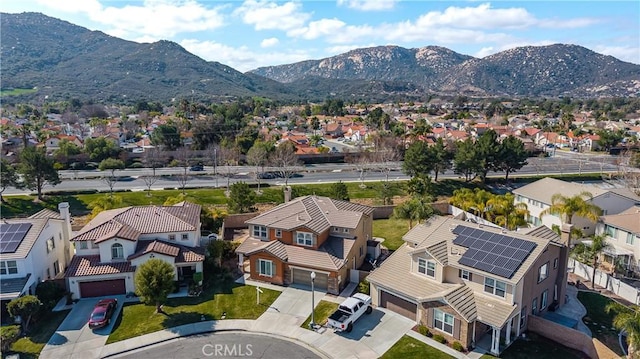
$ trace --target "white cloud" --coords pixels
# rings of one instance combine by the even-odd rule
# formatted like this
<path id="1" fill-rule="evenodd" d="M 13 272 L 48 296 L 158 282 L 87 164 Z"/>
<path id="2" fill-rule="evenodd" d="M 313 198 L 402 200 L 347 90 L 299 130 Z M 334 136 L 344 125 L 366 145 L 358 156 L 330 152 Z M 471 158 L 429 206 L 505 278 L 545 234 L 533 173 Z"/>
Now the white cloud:
<path id="1" fill-rule="evenodd" d="M 306 27 L 302 27 L 291 30 L 286 34 L 290 36 L 302 38 L 306 40 L 311 40 L 326 36 L 332 37 L 338 35 L 346 25 L 343 21 L 333 18 L 335 19 L 323 19 L 310 22 Z"/>
<path id="2" fill-rule="evenodd" d="M 544 46 L 551 45 L 557 43 L 557 41 L 543 40 L 535 41 L 519 40 L 502 44 L 496 47 L 491 46 L 482 48 L 474 54 L 471 55 L 478 58 L 483 58 L 494 54 L 503 51 L 519 47 L 532 46 Z"/>
<path id="3" fill-rule="evenodd" d="M 394 8 L 398 0 L 337 0 L 337 4 L 340 6 L 346 6 L 346 7 L 362 11 L 375 11 L 390 10 Z"/>
<path id="4" fill-rule="evenodd" d="M 271 38 L 263 39 L 261 42 L 260 46 L 263 48 L 271 47 L 276 45 L 279 43 L 279 39 L 274 37 Z"/>
<path id="5" fill-rule="evenodd" d="M 633 63 L 640 64 L 640 47 L 624 46 L 617 46 L 597 45 L 592 48 L 593 50 L 599 53 L 612 56 L 624 61 Z"/>
<path id="6" fill-rule="evenodd" d="M 249 24 L 254 26 L 255 30 L 289 30 L 303 26 L 306 21 L 310 18 L 310 14 L 305 13 L 301 11 L 301 4 L 297 2 L 289 2 L 279 5 L 276 3 L 263 0 L 247 0 L 239 7 L 234 12 L 234 14 L 240 16 L 244 23 Z"/>
<path id="7" fill-rule="evenodd" d="M 294 50 L 286 52 L 255 52 L 247 46 L 234 47 L 211 41 L 189 40 L 184 40 L 179 43 L 188 51 L 208 61 L 216 61 L 229 66 L 239 71 L 245 72 L 259 67 L 266 66 L 277 65 L 285 63 L 292 63 L 310 59 L 310 54 L 304 50 Z"/>
<path id="8" fill-rule="evenodd" d="M 73 14 L 80 13 L 98 13 L 103 7 L 98 0 L 84 0 L 80 1 L 72 0 L 35 0 L 39 5 L 51 9 L 61 11 L 67 13 Z"/>
<path id="9" fill-rule="evenodd" d="M 490 4 L 486 3 L 475 7 L 448 7 L 444 12 L 436 11 L 429 12 L 419 17 L 416 22 L 416 26 L 422 27 L 433 28 L 440 26 L 449 26 L 457 28 L 521 28 L 530 26 L 536 23 L 535 17 L 523 8 L 512 8 L 498 9 L 492 8 Z"/>

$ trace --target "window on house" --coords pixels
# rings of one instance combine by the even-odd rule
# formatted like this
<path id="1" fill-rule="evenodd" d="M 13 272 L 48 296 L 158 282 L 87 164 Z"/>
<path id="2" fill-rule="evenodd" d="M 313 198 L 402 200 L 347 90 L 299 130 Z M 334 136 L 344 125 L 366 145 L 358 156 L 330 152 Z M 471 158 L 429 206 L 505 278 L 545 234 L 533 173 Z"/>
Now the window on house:
<path id="1" fill-rule="evenodd" d="M 176 239 L 176 235 L 174 234 L 169 234 L 169 236 L 168 237 L 170 241 L 175 241 Z"/>
<path id="2" fill-rule="evenodd" d="M 532 300 L 532 315 L 537 315 L 538 308 L 537 305 L 537 297 Z"/>
<path id="3" fill-rule="evenodd" d="M 633 245 L 634 243 L 635 235 L 632 233 L 627 233 L 626 240 L 626 244 L 628 244 Z"/>
<path id="4" fill-rule="evenodd" d="M 181 237 L 182 240 L 188 240 L 189 238 L 189 237 L 187 233 L 183 233 Z"/>
<path id="5" fill-rule="evenodd" d="M 273 262 L 269 260 L 259 259 L 258 261 L 258 265 L 259 275 L 264 276 L 272 277 L 273 275 Z"/>
<path id="6" fill-rule="evenodd" d="M 347 228 L 343 228 L 343 232 L 345 233 L 349 233 L 349 229 Z"/>
<path id="7" fill-rule="evenodd" d="M 54 239 L 52 236 L 51 238 L 47 240 L 47 253 L 50 253 L 55 247 Z"/>
<path id="8" fill-rule="evenodd" d="M 454 323 L 454 319 L 453 315 L 449 314 L 437 309 L 434 309 L 434 327 L 448 334 L 453 335 Z"/>
<path id="9" fill-rule="evenodd" d="M 57 276 L 60 270 L 59 266 L 59 262 L 56 260 L 53 265 L 54 272 L 54 276 Z"/>
<path id="10" fill-rule="evenodd" d="M 92 249 L 97 249 L 99 248 L 98 244 L 92 241 L 90 242 L 91 244 Z"/>
<path id="11" fill-rule="evenodd" d="M 554 259 L 553 268 L 556 269 L 558 265 L 558 258 L 556 258 Z"/>
<path id="12" fill-rule="evenodd" d="M 6 275 L 7 274 L 16 274 L 18 273 L 17 266 L 17 262 L 15 261 L 1 261 L 0 264 L 0 274 Z"/>
<path id="13" fill-rule="evenodd" d="M 545 309 L 547 305 L 548 295 L 548 290 L 545 290 L 542 294 L 541 298 L 540 309 L 540 310 L 544 310 Z"/>
<path id="14" fill-rule="evenodd" d="M 304 232 L 297 232 L 296 235 L 296 243 L 300 245 L 307 246 L 312 246 L 313 244 L 313 235 L 312 233 Z"/>
<path id="15" fill-rule="evenodd" d="M 616 239 L 617 235 L 617 228 L 613 227 L 609 225 L 605 225 L 605 231 L 606 235 L 614 239 Z"/>
<path id="16" fill-rule="evenodd" d="M 498 281 L 491 278 L 485 277 L 484 286 L 484 291 L 487 293 L 493 294 L 500 297 L 505 297 L 506 289 L 506 283 L 504 282 Z"/>
<path id="17" fill-rule="evenodd" d="M 88 245 L 86 241 L 81 241 L 79 242 L 75 242 L 78 244 L 78 248 L 81 249 L 87 249 L 88 247 Z"/>
<path id="18" fill-rule="evenodd" d="M 267 228 L 264 226 L 258 226 L 254 225 L 253 228 L 253 237 L 257 238 L 261 238 L 266 239 L 267 237 Z"/>
<path id="19" fill-rule="evenodd" d="M 282 238 L 282 230 L 280 229 L 276 229 L 275 232 L 275 237 L 278 238 Z"/>
<path id="20" fill-rule="evenodd" d="M 120 243 L 116 243 L 112 245 L 111 248 L 112 259 L 124 259 L 124 254 L 123 247 Z"/>
<path id="21" fill-rule="evenodd" d="M 466 270 L 459 270 L 459 277 L 463 279 L 464 280 L 468 281 L 472 281 L 472 273 Z"/>
<path id="22" fill-rule="evenodd" d="M 526 306 L 521 310 L 520 319 L 520 326 L 521 328 L 524 327 L 526 320 L 527 312 L 527 308 Z"/>
<path id="23" fill-rule="evenodd" d="M 359 256 L 362 257 L 363 255 L 363 251 L 364 253 L 363 248 L 363 247 L 362 245 L 359 249 Z"/>
<path id="24" fill-rule="evenodd" d="M 46 271 L 46 275 L 47 279 L 50 279 L 51 277 L 50 272 L 50 268 L 47 268 Z"/>
<path id="25" fill-rule="evenodd" d="M 546 279 L 549 275 L 549 264 L 548 262 L 540 266 L 538 273 L 538 283 L 539 283 Z"/>

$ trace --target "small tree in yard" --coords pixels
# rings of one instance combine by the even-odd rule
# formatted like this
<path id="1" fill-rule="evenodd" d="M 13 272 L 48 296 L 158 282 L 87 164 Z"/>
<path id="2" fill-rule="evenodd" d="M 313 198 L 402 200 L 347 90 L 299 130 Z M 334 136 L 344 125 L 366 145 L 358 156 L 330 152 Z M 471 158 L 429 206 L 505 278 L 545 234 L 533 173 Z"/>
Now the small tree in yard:
<path id="1" fill-rule="evenodd" d="M 22 320 L 24 331 L 27 332 L 29 324 L 33 316 L 37 314 L 43 304 L 40 301 L 36 296 L 32 295 L 25 295 L 27 296 L 20 297 L 10 301 L 7 305 L 7 309 L 10 315 L 14 318 L 19 316 Z"/>
<path id="2" fill-rule="evenodd" d="M 162 313 L 162 306 L 166 301 L 168 294 L 172 292 L 174 288 L 174 284 L 175 272 L 173 266 L 167 262 L 160 259 L 151 259 L 139 266 L 135 276 L 135 284 L 137 293 L 141 301 L 148 305 L 152 304 L 156 306 L 156 313 Z"/>
<path id="3" fill-rule="evenodd" d="M 252 191 L 248 184 L 244 182 L 237 182 L 231 186 L 228 201 L 229 210 L 234 213 L 247 213 L 253 211 L 253 207 L 256 202 L 256 195 L 254 191 Z"/>
<path id="4" fill-rule="evenodd" d="M 0 327 L 0 335 L 1 349 L 3 353 L 9 350 L 12 344 L 16 342 L 20 336 L 20 327 L 17 325 L 10 325 L 8 326 L 4 326 Z"/>
<path id="5" fill-rule="evenodd" d="M 336 182 L 331 185 L 331 190 L 330 197 L 334 199 L 348 201 L 350 201 L 350 199 L 347 186 L 341 181 L 337 182 Z"/>

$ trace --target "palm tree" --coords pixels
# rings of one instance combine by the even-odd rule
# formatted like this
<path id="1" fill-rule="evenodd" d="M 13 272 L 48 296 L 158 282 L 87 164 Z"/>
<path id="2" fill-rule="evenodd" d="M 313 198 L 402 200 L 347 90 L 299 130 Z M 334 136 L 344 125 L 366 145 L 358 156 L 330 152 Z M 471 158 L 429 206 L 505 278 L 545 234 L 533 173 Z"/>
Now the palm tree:
<path id="1" fill-rule="evenodd" d="M 600 215 L 602 214 L 602 210 L 596 205 L 589 202 L 593 197 L 592 193 L 584 191 L 576 195 L 569 197 L 564 196 L 559 193 L 554 194 L 551 199 L 552 203 L 550 207 L 541 212 L 541 216 L 552 214 L 559 214 L 563 222 L 567 224 L 572 224 L 573 216 L 576 215 L 586 218 L 594 222 L 598 220 Z"/>
<path id="2" fill-rule="evenodd" d="M 627 358 L 632 359 L 640 358 L 640 307 L 636 306 L 632 306 L 631 308 L 625 308 L 617 302 L 611 302 L 605 307 L 606 313 L 615 312 L 616 314 L 613 320 L 614 327 L 627 333 L 628 351 Z"/>
<path id="3" fill-rule="evenodd" d="M 487 219 L 496 224 L 509 230 L 513 230 L 520 226 L 524 226 L 527 225 L 526 217 L 529 213 L 526 203 L 519 203 L 515 204 L 514 195 L 510 193 L 503 195 L 497 195 L 487 201 L 487 205 L 489 209 L 487 213 Z"/>
<path id="4" fill-rule="evenodd" d="M 592 288 L 595 289 L 595 280 L 596 270 L 599 265 L 601 253 L 610 248 L 610 244 L 606 242 L 606 235 L 593 235 L 590 241 L 583 242 L 576 245 L 571 254 L 584 262 L 590 262 L 593 266 L 593 271 L 591 279 L 592 283 Z"/>
<path id="5" fill-rule="evenodd" d="M 431 204 L 433 201 L 432 197 L 428 196 L 424 196 L 422 197 L 414 197 L 398 206 L 393 210 L 393 217 L 399 219 L 404 219 L 409 221 L 409 229 L 413 228 L 413 222 L 418 223 L 429 218 L 435 214 L 435 210 Z"/>

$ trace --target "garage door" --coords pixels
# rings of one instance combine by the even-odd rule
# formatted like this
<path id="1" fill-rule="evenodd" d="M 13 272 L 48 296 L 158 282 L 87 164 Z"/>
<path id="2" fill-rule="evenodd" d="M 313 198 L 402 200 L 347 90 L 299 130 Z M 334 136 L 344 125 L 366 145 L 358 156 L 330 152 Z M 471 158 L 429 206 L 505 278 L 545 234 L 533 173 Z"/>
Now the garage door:
<path id="1" fill-rule="evenodd" d="M 293 272 L 293 284 L 301 284 L 311 286 L 311 271 L 304 270 L 295 268 L 292 268 Z M 314 289 L 326 290 L 328 285 L 328 274 L 325 274 L 316 272 L 316 277 L 314 281 Z"/>
<path id="2" fill-rule="evenodd" d="M 416 321 L 417 304 L 413 303 L 389 293 L 381 290 L 380 306 L 387 308 L 412 320 Z"/>
<path id="3" fill-rule="evenodd" d="M 113 295 L 126 294 L 125 279 L 116 279 L 114 280 L 95 281 L 89 282 L 83 282 L 79 283 L 80 289 L 80 295 L 82 298 L 91 297 L 106 296 Z"/>

